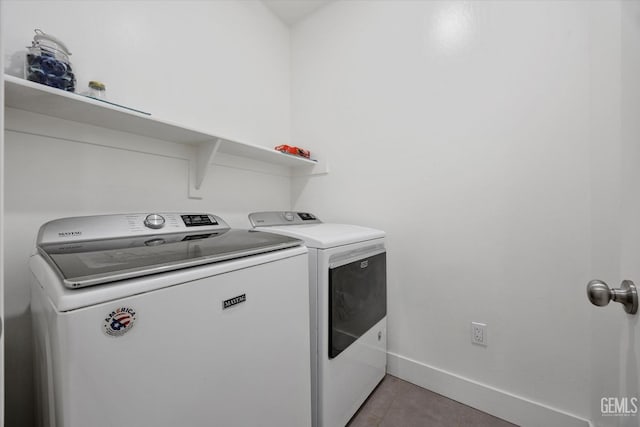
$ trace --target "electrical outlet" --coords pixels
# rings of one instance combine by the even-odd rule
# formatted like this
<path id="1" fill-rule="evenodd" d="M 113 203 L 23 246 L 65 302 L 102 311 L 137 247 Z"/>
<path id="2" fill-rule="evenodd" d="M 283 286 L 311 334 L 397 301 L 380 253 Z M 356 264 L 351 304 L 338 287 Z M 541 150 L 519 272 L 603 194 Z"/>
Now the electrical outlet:
<path id="1" fill-rule="evenodd" d="M 472 322 L 471 325 L 471 343 L 486 346 L 488 345 L 487 340 L 487 325 L 482 323 Z"/>

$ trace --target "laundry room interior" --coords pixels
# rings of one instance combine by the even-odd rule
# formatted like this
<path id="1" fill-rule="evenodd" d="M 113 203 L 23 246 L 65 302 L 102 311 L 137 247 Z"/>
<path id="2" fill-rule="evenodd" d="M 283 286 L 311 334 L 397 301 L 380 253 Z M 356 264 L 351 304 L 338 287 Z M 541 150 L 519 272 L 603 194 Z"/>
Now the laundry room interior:
<path id="1" fill-rule="evenodd" d="M 2 0 L 0 5 L 3 87 L 1 242 L 4 387 L 4 426 L 31 427 L 38 425 L 38 405 L 30 263 L 42 225 L 55 219 L 114 214 L 202 213 L 221 218 L 232 229 L 254 229 L 248 215 L 257 212 L 310 213 L 327 224 L 348 224 L 383 231 L 386 254 L 386 377 L 349 423 L 353 426 L 488 426 L 456 417 L 444 406 L 431 410 L 413 391 L 385 398 L 384 382 L 401 380 L 404 387 L 416 386 L 505 422 L 520 426 L 631 427 L 640 425 L 640 328 L 638 316 L 617 303 L 638 298 L 625 284 L 640 279 L 640 120 L 640 1 L 488 1 L 368 0 L 37 1 Z M 52 35 L 68 47 L 75 77 L 75 94 L 25 81 L 25 61 L 36 30 Z M 107 102 L 85 98 L 91 80 L 104 83 Z M 306 297 L 274 304 L 273 313 L 310 305 Z M 589 302 L 586 285 L 596 279 L 607 300 Z M 274 150 L 282 144 L 310 151 L 310 160 Z M 139 311 L 134 332 L 118 338 L 99 336 L 112 343 L 144 330 L 144 313 Z M 43 425 L 77 427 L 72 416 Z M 474 342 L 477 324 L 482 326 L 482 343 Z M 170 348 L 173 331 L 162 339 Z M 125 385 L 141 392 L 145 384 Z M 212 412 L 210 426 L 221 426 Z"/>

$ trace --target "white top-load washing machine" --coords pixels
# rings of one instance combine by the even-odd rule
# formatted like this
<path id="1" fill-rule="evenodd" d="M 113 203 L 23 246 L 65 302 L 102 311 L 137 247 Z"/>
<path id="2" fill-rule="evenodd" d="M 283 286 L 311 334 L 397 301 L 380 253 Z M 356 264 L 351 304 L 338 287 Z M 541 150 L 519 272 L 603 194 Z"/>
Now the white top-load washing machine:
<path id="1" fill-rule="evenodd" d="M 214 215 L 165 213 L 97 216 L 59 219 L 42 225 L 37 238 L 37 253 L 31 257 L 33 314 L 38 392 L 39 425 L 62 427 L 110 427 L 120 425 L 142 427 L 281 426 L 307 426 L 311 425 L 309 348 L 308 275 L 307 251 L 300 240 L 266 232 L 230 229 L 222 219 Z"/>
<path id="2" fill-rule="evenodd" d="M 258 212 L 248 215 L 252 226 L 267 231 L 301 239 L 309 249 L 310 327 L 311 338 L 312 408 L 313 426 L 318 427 L 338 427 L 346 425 L 386 373 L 386 263 L 385 232 L 352 225 L 322 223 L 314 214 L 299 212 Z"/>

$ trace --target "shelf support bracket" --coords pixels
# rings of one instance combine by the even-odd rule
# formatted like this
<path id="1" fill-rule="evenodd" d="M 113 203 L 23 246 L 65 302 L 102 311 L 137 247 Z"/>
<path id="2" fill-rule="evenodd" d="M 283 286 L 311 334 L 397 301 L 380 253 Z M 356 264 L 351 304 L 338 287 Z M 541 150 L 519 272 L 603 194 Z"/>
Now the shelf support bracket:
<path id="1" fill-rule="evenodd" d="M 215 140 L 209 141 L 195 145 L 189 163 L 189 198 L 196 199 L 202 199 L 201 187 L 209 168 L 221 144 L 222 140 L 217 137 Z"/>

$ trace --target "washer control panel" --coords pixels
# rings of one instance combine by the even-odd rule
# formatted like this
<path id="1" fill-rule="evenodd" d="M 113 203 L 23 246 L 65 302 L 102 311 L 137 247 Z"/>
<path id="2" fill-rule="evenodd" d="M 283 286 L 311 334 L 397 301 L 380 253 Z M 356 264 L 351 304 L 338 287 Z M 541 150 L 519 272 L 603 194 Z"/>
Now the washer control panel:
<path id="1" fill-rule="evenodd" d="M 298 212 L 286 211 L 282 212 L 278 211 L 270 211 L 266 212 L 256 212 L 249 214 L 249 219 L 253 227 L 277 226 L 284 225 L 299 225 L 306 224 L 323 223 L 314 214 L 306 212 Z"/>
<path id="2" fill-rule="evenodd" d="M 38 237 L 38 243 L 44 243 L 107 239 L 122 237 L 156 235 L 171 233 L 202 232 L 211 232 L 230 228 L 224 220 L 214 215 L 203 213 L 136 213 L 132 214 L 124 214 L 63 218 L 48 222 L 41 227 Z"/>

